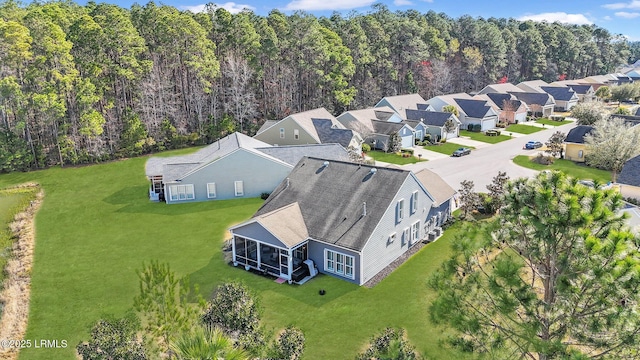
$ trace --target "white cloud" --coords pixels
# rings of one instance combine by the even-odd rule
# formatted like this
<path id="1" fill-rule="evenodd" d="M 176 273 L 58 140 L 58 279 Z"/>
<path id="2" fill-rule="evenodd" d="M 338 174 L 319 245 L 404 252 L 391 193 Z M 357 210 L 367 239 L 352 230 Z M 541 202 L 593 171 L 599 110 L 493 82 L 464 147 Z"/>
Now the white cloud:
<path id="1" fill-rule="evenodd" d="M 254 10 L 256 9 L 252 6 L 244 4 L 238 4 L 234 2 L 227 2 L 222 4 L 214 3 L 211 4 L 217 7 L 223 8 L 233 14 L 238 13 L 245 9 Z M 181 6 L 180 8 L 184 10 L 188 10 L 194 13 L 204 12 L 207 9 L 205 4 L 200 5 L 188 6 Z"/>
<path id="2" fill-rule="evenodd" d="M 632 19 L 637 17 L 640 16 L 640 13 L 638 12 L 617 12 L 616 11 L 615 16 L 624 18 L 628 19 Z"/>
<path id="3" fill-rule="evenodd" d="M 612 18 L 611 17 L 607 15 L 606 17 L 605 15 L 603 19 L 607 21 L 611 20 Z"/>
<path id="4" fill-rule="evenodd" d="M 603 5 L 604 8 L 616 10 L 617 9 L 640 9 L 640 0 L 632 0 L 632 1 L 620 3 L 611 3 Z"/>
<path id="5" fill-rule="evenodd" d="M 544 13 L 528 15 L 523 16 L 517 19 L 523 21 L 530 20 L 540 22 L 545 21 L 550 22 L 556 22 L 580 25 L 591 24 L 593 23 L 583 14 L 568 14 L 564 12 L 554 12 L 550 13 Z"/>
<path id="6" fill-rule="evenodd" d="M 414 4 L 409 0 L 394 0 L 394 5 L 397 6 L 409 6 Z"/>
<path id="7" fill-rule="evenodd" d="M 434 0 L 422 0 L 423 2 L 432 3 L 433 3 Z"/>
<path id="8" fill-rule="evenodd" d="M 353 9 L 368 6 L 374 3 L 377 0 L 294 0 L 287 4 L 282 10 L 303 10 L 307 11 L 322 10 L 340 10 Z"/>

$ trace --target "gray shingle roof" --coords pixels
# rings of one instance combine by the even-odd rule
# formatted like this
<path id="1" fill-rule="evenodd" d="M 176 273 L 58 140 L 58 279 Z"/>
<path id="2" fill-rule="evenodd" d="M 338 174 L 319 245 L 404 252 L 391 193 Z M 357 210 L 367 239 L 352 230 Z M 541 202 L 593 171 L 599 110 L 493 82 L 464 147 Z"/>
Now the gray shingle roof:
<path id="1" fill-rule="evenodd" d="M 312 144 L 310 145 L 301 145 L 279 146 L 260 148 L 255 149 L 261 152 L 283 161 L 293 166 L 296 164 L 305 156 L 334 160 L 345 161 L 350 161 L 349 155 L 345 148 L 339 144 Z"/>
<path id="2" fill-rule="evenodd" d="M 328 161 L 328 166 L 322 165 L 326 160 L 304 157 L 294 168 L 288 177 L 273 192 L 254 216 L 260 216 L 298 201 L 310 238 L 358 251 L 362 249 L 404 182 L 410 175 L 410 171 L 388 168 L 377 168 L 376 174 L 371 173 L 372 166 L 336 161 Z M 366 201 L 367 216 L 363 216 L 363 205 Z"/>
<path id="3" fill-rule="evenodd" d="M 550 99 L 550 95 L 547 93 L 543 93 L 521 92 L 508 92 L 515 96 L 519 100 L 529 105 L 535 105 L 546 106 Z"/>
<path id="4" fill-rule="evenodd" d="M 578 125 L 567 133 L 565 140 L 566 143 L 576 143 L 580 144 L 584 143 L 584 137 L 594 129 L 592 126 L 584 125 Z"/>
<path id="5" fill-rule="evenodd" d="M 257 134 L 259 134 L 263 132 L 265 130 L 272 126 L 278 122 L 278 120 L 266 120 L 265 122 L 260 128 L 257 132 Z"/>
<path id="6" fill-rule="evenodd" d="M 558 86 L 543 86 L 540 88 L 552 96 L 553 96 L 555 100 L 568 101 L 572 99 L 575 93 L 572 89 L 568 87 Z"/>
<path id="7" fill-rule="evenodd" d="M 507 93 L 487 93 L 486 96 L 490 98 L 492 102 L 496 104 L 500 108 L 498 109 L 504 110 L 505 102 L 511 105 L 514 109 L 518 109 L 522 103 L 520 100 L 512 100 L 512 95 Z"/>
<path id="8" fill-rule="evenodd" d="M 484 118 L 491 109 L 487 102 L 483 100 L 469 99 L 454 99 L 456 103 L 457 103 L 467 116 L 475 118 L 480 118 L 480 119 Z"/>
<path id="9" fill-rule="evenodd" d="M 637 109 L 635 114 L 636 116 L 640 116 L 640 107 L 637 108 L 639 109 Z"/>
<path id="10" fill-rule="evenodd" d="M 404 125 L 400 123 L 396 123 L 384 121 L 376 120 L 372 120 L 371 122 L 374 128 L 374 132 L 378 134 L 387 135 L 391 135 L 391 134 L 399 132 Z"/>
<path id="11" fill-rule="evenodd" d="M 423 169 L 415 174 L 417 179 L 420 181 L 427 190 L 429 194 L 433 196 L 437 207 L 438 206 L 449 200 L 455 195 L 456 191 L 438 175 L 431 171 L 427 169 Z"/>
<path id="12" fill-rule="evenodd" d="M 393 96 L 388 96 L 383 98 L 384 101 L 385 99 L 395 111 L 400 112 L 406 109 L 418 109 L 417 104 L 425 104 L 426 102 L 419 94 L 415 93 L 413 94 L 409 94 Z"/>
<path id="13" fill-rule="evenodd" d="M 578 94 L 582 94 L 583 95 L 587 93 L 590 88 L 592 88 L 592 86 L 590 85 L 570 84 L 566 86 L 568 86 L 572 89 Z"/>
<path id="14" fill-rule="evenodd" d="M 354 135 L 353 131 L 349 129 L 345 129 L 339 122 L 328 119 L 319 119 L 313 118 L 312 120 L 315 130 L 319 137 L 320 143 L 327 144 L 333 143 L 338 144 L 346 148 L 348 147 Z M 342 128 L 337 128 L 335 124 L 339 124 Z"/>
<path id="15" fill-rule="evenodd" d="M 424 124 L 432 126 L 438 126 L 442 127 L 447 120 L 452 117 L 452 114 L 447 112 L 433 111 L 411 110 L 406 110 L 407 119 L 409 120 L 418 121 L 422 120 Z"/>
<path id="16" fill-rule="evenodd" d="M 617 179 L 618 183 L 630 185 L 640 187 L 640 155 L 627 161 L 624 165 Z"/>

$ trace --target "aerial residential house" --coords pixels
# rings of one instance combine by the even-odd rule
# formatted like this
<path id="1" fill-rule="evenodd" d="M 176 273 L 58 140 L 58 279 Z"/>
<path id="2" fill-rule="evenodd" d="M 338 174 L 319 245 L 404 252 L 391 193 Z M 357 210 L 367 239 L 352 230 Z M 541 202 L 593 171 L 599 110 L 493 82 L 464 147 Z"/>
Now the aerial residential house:
<path id="1" fill-rule="evenodd" d="M 627 74 L 621 73 L 613 73 L 615 74 L 610 74 L 617 78 L 617 84 L 620 85 L 628 84 L 633 83 L 633 79 Z"/>
<path id="2" fill-rule="evenodd" d="M 390 96 L 382 98 L 373 108 L 387 107 L 391 109 L 397 113 L 402 119 L 406 119 L 406 110 L 441 110 L 439 109 L 428 109 L 427 101 L 418 94 L 406 94 L 404 95 Z"/>
<path id="3" fill-rule="evenodd" d="M 618 174 L 617 182 L 620 186 L 620 192 L 623 197 L 631 197 L 640 200 L 640 154 L 628 160 L 624 165 L 619 175 Z"/>
<path id="4" fill-rule="evenodd" d="M 640 68 L 632 68 L 625 72 L 625 74 L 634 82 L 640 81 Z"/>
<path id="5" fill-rule="evenodd" d="M 591 126 L 583 125 L 579 125 L 572 129 L 568 132 L 564 142 L 565 146 L 565 158 L 572 161 L 577 162 L 585 162 L 586 150 L 585 140 L 585 136 L 595 129 Z"/>
<path id="6" fill-rule="evenodd" d="M 482 131 L 484 131 L 495 128 L 498 120 L 498 114 L 486 100 L 475 99 L 465 93 L 456 93 L 458 94 L 440 95 L 428 100 L 428 103 L 435 109 L 442 109 L 444 106 L 451 105 L 455 106 L 458 110 L 462 129 L 469 129 L 469 125 L 480 125 Z"/>
<path id="7" fill-rule="evenodd" d="M 369 144 L 373 149 L 388 150 L 389 139 L 392 134 L 397 134 L 400 138 L 402 148 L 409 148 L 413 147 L 415 137 L 413 128 L 409 125 L 402 122 L 402 118 L 394 111 L 388 107 L 380 107 L 348 111 L 338 116 L 337 120 L 346 128 L 350 129 L 362 135 L 364 143 Z"/>
<path id="8" fill-rule="evenodd" d="M 535 117 L 548 117 L 552 115 L 555 107 L 555 100 L 552 96 L 547 93 L 543 92 L 511 92 L 517 99 L 526 104 L 529 108 L 531 114 Z"/>
<path id="9" fill-rule="evenodd" d="M 570 84 L 566 86 L 571 88 L 575 92 L 578 97 L 578 101 L 585 102 L 594 101 L 596 98 L 594 89 L 592 85 L 588 84 Z"/>
<path id="10" fill-rule="evenodd" d="M 479 95 L 491 93 L 503 93 L 520 92 L 524 91 L 520 88 L 510 83 L 502 83 L 498 84 L 491 84 L 486 86 L 479 92 L 478 93 Z"/>
<path id="11" fill-rule="evenodd" d="M 486 100 L 498 114 L 498 119 L 500 123 L 510 124 L 515 123 L 522 123 L 527 121 L 527 114 L 529 110 L 528 106 L 513 95 L 508 93 L 488 93 L 477 95 L 474 98 Z"/>
<path id="12" fill-rule="evenodd" d="M 578 103 L 579 97 L 571 87 L 561 86 L 541 86 L 542 90 L 552 96 L 555 101 L 554 111 L 570 111 L 570 109 Z"/>
<path id="13" fill-rule="evenodd" d="M 337 143 L 346 148 L 350 148 L 359 149 L 362 143 L 362 139 L 360 135 L 346 128 L 332 115 L 324 108 L 315 109 L 290 115 L 279 121 L 275 122 L 270 122 L 268 127 L 263 126 L 260 130 L 254 137 L 256 139 L 272 145 L 286 145 L 319 144 Z"/>
<path id="14" fill-rule="evenodd" d="M 420 175 L 430 184 L 423 184 L 418 176 L 409 171 L 391 168 L 377 168 L 360 164 L 305 157 L 295 167 L 290 174 L 273 192 L 251 219 L 231 228 L 232 240 L 233 264 L 249 270 L 253 269 L 276 276 L 283 281 L 302 283 L 318 271 L 359 285 L 363 285 L 418 243 L 426 239 L 435 239 L 441 232 L 441 226 L 450 216 L 450 205 L 453 193 L 434 173 Z"/>
<path id="15" fill-rule="evenodd" d="M 538 93 L 546 92 L 541 88 L 544 87 L 549 86 L 549 84 L 542 80 L 533 80 L 529 81 L 523 81 L 516 85 L 523 92 L 540 92 Z"/>
<path id="16" fill-rule="evenodd" d="M 581 79 L 581 82 L 585 82 L 592 85 L 596 91 L 601 86 L 608 86 L 610 87 L 618 85 L 618 78 L 610 73 L 606 75 L 597 75 L 586 77 L 583 79 Z"/>
<path id="17" fill-rule="evenodd" d="M 427 133 L 428 133 L 433 141 L 439 141 L 443 138 L 448 139 L 458 137 L 461 123 L 455 114 L 438 111 L 416 110 L 408 110 L 406 112 L 407 120 L 404 121 L 412 126 L 416 135 L 416 139 L 422 141 Z M 449 121 L 453 122 L 453 130 L 448 132 L 445 125 Z"/>
<path id="18" fill-rule="evenodd" d="M 150 183 L 149 198 L 154 201 L 164 201 L 168 204 L 249 197 L 257 197 L 270 192 L 286 177 L 297 162 L 304 156 L 317 156 L 330 159 L 349 160 L 349 155 L 343 147 L 337 144 L 296 145 L 292 146 L 274 147 L 263 142 L 236 132 L 192 154 L 172 157 L 150 157 L 146 164 L 145 171 Z"/>

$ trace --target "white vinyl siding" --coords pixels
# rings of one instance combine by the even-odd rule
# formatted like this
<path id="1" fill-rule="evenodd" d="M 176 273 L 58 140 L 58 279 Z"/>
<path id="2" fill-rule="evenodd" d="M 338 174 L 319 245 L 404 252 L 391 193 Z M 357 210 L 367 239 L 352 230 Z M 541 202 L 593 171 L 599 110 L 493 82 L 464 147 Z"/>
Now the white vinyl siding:
<path id="1" fill-rule="evenodd" d="M 420 230 L 419 232 L 420 221 L 413 223 L 411 227 L 411 244 L 415 243 L 415 242 L 419 241 L 420 237 Z"/>
<path id="2" fill-rule="evenodd" d="M 391 243 L 395 242 L 397 235 L 395 232 L 391 234 L 390 233 L 389 239 L 389 243 Z"/>
<path id="3" fill-rule="evenodd" d="M 211 198 L 215 198 L 217 197 L 216 190 L 216 184 L 214 183 L 207 183 L 207 197 L 211 199 Z"/>
<path id="4" fill-rule="evenodd" d="M 410 239 L 409 240 L 410 232 L 410 228 L 405 228 L 403 231 L 403 235 L 402 244 L 404 245 L 408 244 Z"/>
<path id="5" fill-rule="evenodd" d="M 326 249 L 324 250 L 325 266 L 325 271 L 341 276 L 351 279 L 355 279 L 354 268 L 354 257 L 349 255 L 334 251 Z"/>
<path id="6" fill-rule="evenodd" d="M 192 200 L 195 198 L 194 193 L 194 186 L 191 184 L 184 185 L 172 185 L 169 187 L 170 195 L 170 200 L 173 201 L 188 200 Z"/>
<path id="7" fill-rule="evenodd" d="M 281 140 L 282 139 L 286 138 L 285 137 L 285 130 L 284 128 L 280 128 L 279 131 Z"/>
<path id="8" fill-rule="evenodd" d="M 404 216 L 404 199 L 400 199 L 397 203 L 397 222 L 401 222 L 403 220 Z"/>
<path id="9" fill-rule="evenodd" d="M 243 181 L 235 181 L 234 183 L 235 191 L 235 197 L 244 196 Z"/>
<path id="10" fill-rule="evenodd" d="M 413 214 L 417 211 L 418 203 L 418 191 L 414 191 L 412 194 L 411 201 L 411 209 L 410 213 Z"/>

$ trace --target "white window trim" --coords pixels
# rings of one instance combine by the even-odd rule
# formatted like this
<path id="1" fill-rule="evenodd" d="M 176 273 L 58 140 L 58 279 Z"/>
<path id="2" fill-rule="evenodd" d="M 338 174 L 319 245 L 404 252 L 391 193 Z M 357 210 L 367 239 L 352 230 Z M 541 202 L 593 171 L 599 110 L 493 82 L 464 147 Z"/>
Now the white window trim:
<path id="1" fill-rule="evenodd" d="M 411 206 L 410 213 L 412 214 L 416 213 L 418 206 L 418 191 L 414 191 L 412 194 L 411 199 Z"/>
<path id="2" fill-rule="evenodd" d="M 216 183 L 207 183 L 207 196 L 209 199 L 216 198 L 217 196 Z M 211 191 L 212 190 L 214 191 Z"/>
<path id="3" fill-rule="evenodd" d="M 280 138 L 284 139 L 285 137 L 285 130 L 284 128 L 280 128 L 279 130 L 280 134 Z"/>
<path id="4" fill-rule="evenodd" d="M 397 203 L 397 222 L 401 222 L 403 220 L 404 216 L 404 199 L 399 199 Z"/>
<path id="5" fill-rule="evenodd" d="M 244 186 L 243 181 L 234 181 L 234 185 L 235 195 L 237 197 L 244 196 Z"/>
<path id="6" fill-rule="evenodd" d="M 418 222 L 414 222 L 411 226 L 411 242 L 412 244 L 420 240 L 420 221 L 416 221 Z"/>
<path id="7" fill-rule="evenodd" d="M 410 232 L 410 228 L 408 227 L 403 229 L 403 245 L 408 244 L 410 239 L 409 240 Z"/>
<path id="8" fill-rule="evenodd" d="M 353 256 L 342 253 L 334 250 L 324 249 L 324 270 L 329 273 L 330 273 L 346 278 L 351 279 L 355 279 L 355 259 Z"/>
<path id="9" fill-rule="evenodd" d="M 195 200 L 195 195 L 194 188 L 193 184 L 175 184 L 173 185 L 169 185 L 169 197 L 170 201 L 176 201 Z M 183 198 L 180 197 L 183 196 Z"/>
<path id="10" fill-rule="evenodd" d="M 394 232 L 389 235 L 389 237 L 388 242 L 391 243 L 395 242 L 395 241 L 397 237 L 397 233 L 395 232 Z"/>

